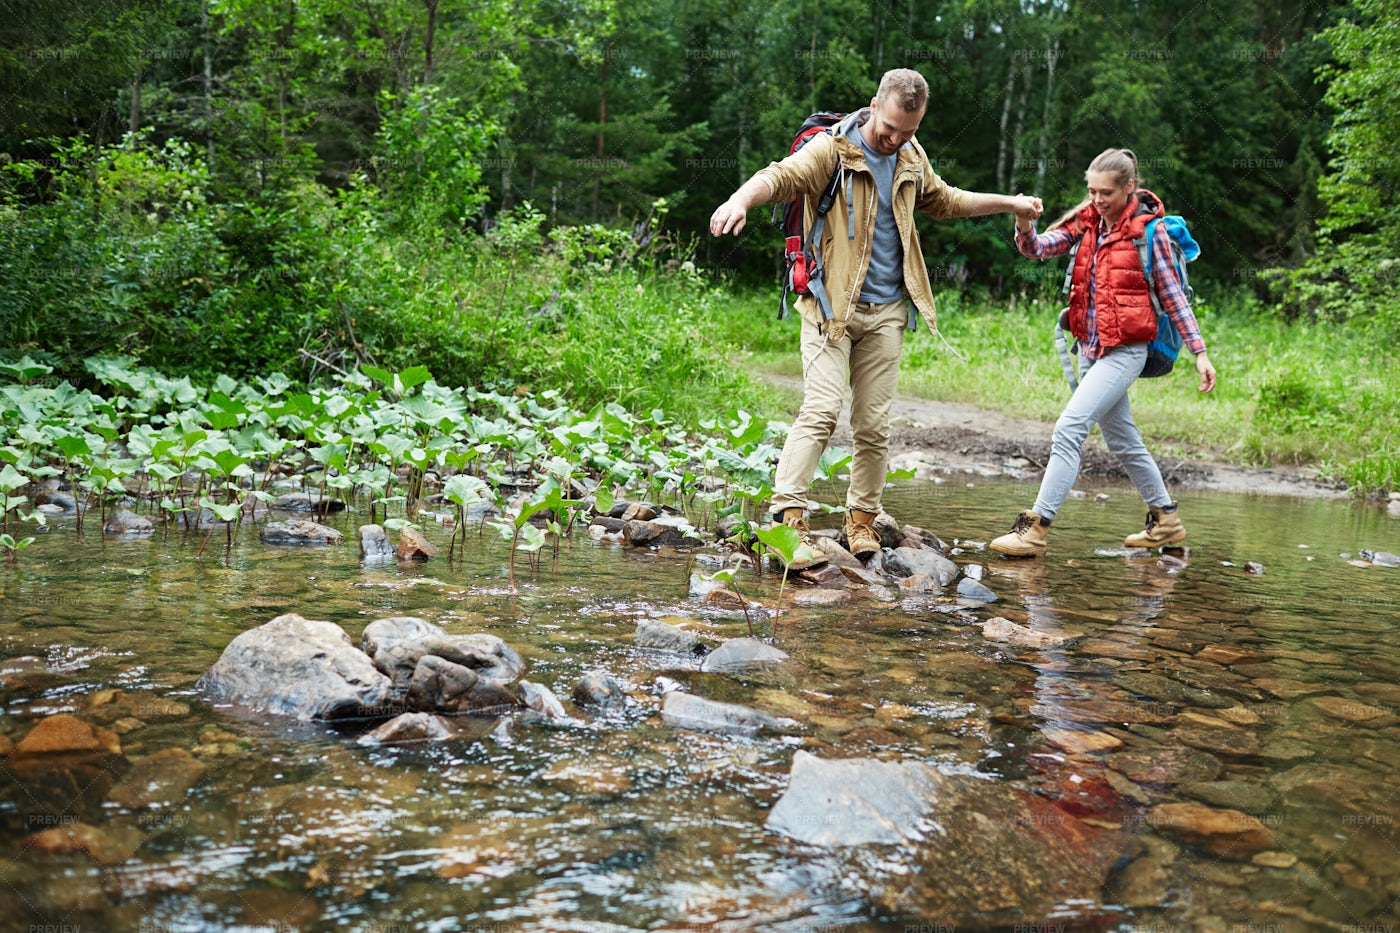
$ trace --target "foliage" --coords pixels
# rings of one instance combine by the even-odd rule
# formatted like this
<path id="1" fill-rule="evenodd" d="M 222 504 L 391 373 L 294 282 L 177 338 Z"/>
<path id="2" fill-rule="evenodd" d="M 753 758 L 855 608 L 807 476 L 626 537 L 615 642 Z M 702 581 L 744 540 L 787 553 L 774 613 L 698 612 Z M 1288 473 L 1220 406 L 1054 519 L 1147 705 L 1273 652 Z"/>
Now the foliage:
<path id="1" fill-rule="evenodd" d="M 772 476 L 777 426 L 756 422 L 742 410 L 712 420 L 710 434 L 691 434 L 657 412 L 639 418 L 614 402 L 574 410 L 555 392 L 522 395 L 442 387 L 423 366 L 392 372 L 371 367 L 342 378 L 337 386 L 304 391 L 277 373 L 244 383 L 225 376 L 203 386 L 133 365 L 129 359 L 107 357 L 88 360 L 88 369 L 104 391 L 11 382 L 0 386 L 0 545 L 11 558 L 31 542 L 10 535 L 10 518 L 43 521 L 21 511 L 31 485 L 52 477 L 78 492 L 80 534 L 84 511 L 121 501 L 158 519 L 167 529 L 202 530 L 201 554 L 221 524 L 231 546 L 234 527 L 249 515 L 249 505 L 269 501 L 275 488 L 300 487 L 318 495 L 365 496 L 386 516 L 386 526 L 432 516 L 435 505 L 452 506 L 436 516 L 459 524 L 464 549 L 469 515 L 477 506 L 488 506 L 489 521 L 510 544 L 509 574 L 515 590 L 517 551 L 537 558 L 545 543 L 571 535 L 580 513 L 611 508 L 614 487 L 693 509 L 701 483 L 717 507 L 704 518 L 717 518 L 721 509 L 756 512 L 769 491 L 749 486 L 755 470 Z M 36 366 L 15 366 L 6 374 L 12 377 L 35 375 Z M 591 501 L 581 493 L 585 483 L 597 490 Z"/>
<path id="2" fill-rule="evenodd" d="M 1334 158 L 1318 189 L 1327 211 L 1318 224 L 1318 254 L 1296 273 L 1273 277 L 1283 284 L 1286 300 L 1327 320 L 1351 320 L 1388 342 L 1400 335 L 1400 263 L 1394 247 L 1400 236 L 1400 142 L 1394 129 L 1400 121 L 1400 4 L 1394 0 L 1358 0 L 1354 19 L 1345 20 L 1324 32 L 1338 62 L 1319 71 L 1328 84 L 1326 99 L 1337 114 L 1327 139 Z"/>
<path id="3" fill-rule="evenodd" d="M 382 96 L 386 116 L 378 131 L 378 152 L 373 162 L 382 206 L 394 212 L 398 231 L 439 240 L 470 225 L 487 198 L 481 187 L 482 161 L 496 128 L 476 112 L 457 116 L 462 107 L 456 99 L 444 96 L 431 86 L 413 88 L 400 102 L 386 91 Z"/>

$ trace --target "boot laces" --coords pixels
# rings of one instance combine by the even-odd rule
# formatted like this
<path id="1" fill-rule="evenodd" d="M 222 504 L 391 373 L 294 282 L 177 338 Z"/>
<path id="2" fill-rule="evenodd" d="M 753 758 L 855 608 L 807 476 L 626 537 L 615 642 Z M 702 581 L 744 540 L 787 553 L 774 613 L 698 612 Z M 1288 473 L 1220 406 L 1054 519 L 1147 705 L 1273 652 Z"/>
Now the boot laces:
<path id="1" fill-rule="evenodd" d="M 1030 513 L 1023 512 L 1016 518 L 1011 531 L 1012 534 L 1018 534 L 1027 530 L 1034 526 L 1035 520 Z"/>

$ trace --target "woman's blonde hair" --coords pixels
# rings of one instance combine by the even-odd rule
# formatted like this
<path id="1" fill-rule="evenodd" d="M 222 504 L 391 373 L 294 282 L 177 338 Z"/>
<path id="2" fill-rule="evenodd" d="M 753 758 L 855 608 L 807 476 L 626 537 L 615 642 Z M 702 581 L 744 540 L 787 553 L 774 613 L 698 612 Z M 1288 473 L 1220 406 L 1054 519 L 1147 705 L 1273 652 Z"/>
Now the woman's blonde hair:
<path id="1" fill-rule="evenodd" d="M 1111 148 L 1105 150 L 1093 159 L 1085 172 L 1086 181 L 1089 173 L 1102 173 L 1110 175 L 1119 186 L 1129 186 L 1136 187 L 1140 182 L 1137 157 L 1131 150 L 1123 148 Z M 1087 196 L 1080 203 L 1055 220 L 1046 231 L 1053 230 L 1069 222 L 1091 201 Z"/>

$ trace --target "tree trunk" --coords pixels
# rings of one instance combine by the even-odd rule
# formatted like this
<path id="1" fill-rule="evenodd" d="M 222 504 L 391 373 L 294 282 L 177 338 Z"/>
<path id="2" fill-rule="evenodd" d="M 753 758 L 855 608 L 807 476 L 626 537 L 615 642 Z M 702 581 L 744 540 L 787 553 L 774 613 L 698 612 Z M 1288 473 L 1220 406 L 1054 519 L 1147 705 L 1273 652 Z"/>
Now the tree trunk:
<path id="1" fill-rule="evenodd" d="M 138 74 L 132 83 L 132 97 L 128 123 L 128 132 L 134 134 L 139 130 L 142 118 L 141 103 L 141 76 Z"/>
<path id="2" fill-rule="evenodd" d="M 610 59 L 611 39 L 609 38 L 605 43 L 599 110 L 599 121 L 593 183 L 593 192 L 591 217 L 594 222 L 598 220 L 600 208 L 602 168 L 605 151 L 606 100 L 608 75 Z"/>
<path id="3" fill-rule="evenodd" d="M 434 74 L 434 64 L 433 59 L 436 19 L 439 4 L 439 0 L 424 0 L 428 16 L 424 47 L 424 73 L 423 84 L 428 85 L 432 83 Z"/>
<path id="4" fill-rule="evenodd" d="M 1048 51 L 1045 94 L 1039 140 L 1039 160 L 1035 191 L 1039 192 L 1043 191 L 1050 157 L 1049 146 L 1049 130 L 1054 113 L 1054 79 L 1059 46 L 1059 36 L 1053 39 Z"/>
<path id="5" fill-rule="evenodd" d="M 1022 156 L 1021 137 L 1024 126 L 1030 80 L 1030 61 L 1027 57 L 1023 65 L 1022 86 L 1017 98 L 1015 127 L 1012 136 L 1012 151 L 1010 163 L 1010 170 L 1005 191 L 1010 193 L 1016 190 L 1017 186 L 1016 176 Z"/>
<path id="6" fill-rule="evenodd" d="M 213 94 L 211 36 L 209 17 L 209 0 L 205 0 L 201 7 L 201 23 L 203 39 L 203 64 L 202 81 L 204 101 L 204 112 L 206 123 L 206 142 L 208 163 L 212 171 L 215 155 L 212 98 Z"/>
<path id="7" fill-rule="evenodd" d="M 283 63 L 278 72 L 278 106 L 279 144 L 281 152 L 285 153 L 287 146 L 287 110 L 289 106 L 290 88 L 294 66 L 286 63 L 294 62 L 293 43 L 295 37 L 296 15 L 295 0 L 289 0 L 286 9 L 286 18 L 281 27 L 278 38 L 281 47 L 277 50 L 279 62 Z"/>
<path id="8" fill-rule="evenodd" d="M 883 55 L 885 32 L 885 22 L 887 18 L 887 8 L 882 4 L 877 4 L 875 9 L 874 42 L 873 58 L 876 74 L 883 74 Z"/>
<path id="9" fill-rule="evenodd" d="M 997 189 L 1004 192 L 1008 190 L 1006 163 L 1008 148 L 1008 125 L 1011 109 L 1017 63 L 1014 51 L 1009 62 L 1004 95 L 1003 107 L 1000 119 L 996 180 Z"/>

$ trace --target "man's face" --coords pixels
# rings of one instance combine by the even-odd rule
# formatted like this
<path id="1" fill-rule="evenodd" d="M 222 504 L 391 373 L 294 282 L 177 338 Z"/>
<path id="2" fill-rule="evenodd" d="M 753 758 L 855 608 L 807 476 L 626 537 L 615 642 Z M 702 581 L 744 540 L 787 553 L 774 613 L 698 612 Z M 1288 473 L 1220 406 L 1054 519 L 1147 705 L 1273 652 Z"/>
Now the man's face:
<path id="1" fill-rule="evenodd" d="M 905 111 L 892 100 L 882 101 L 871 99 L 872 116 L 862 129 L 866 131 L 866 140 L 876 152 L 885 155 L 893 154 L 906 142 L 914 136 L 924 114 L 924 109 L 912 112 Z"/>

